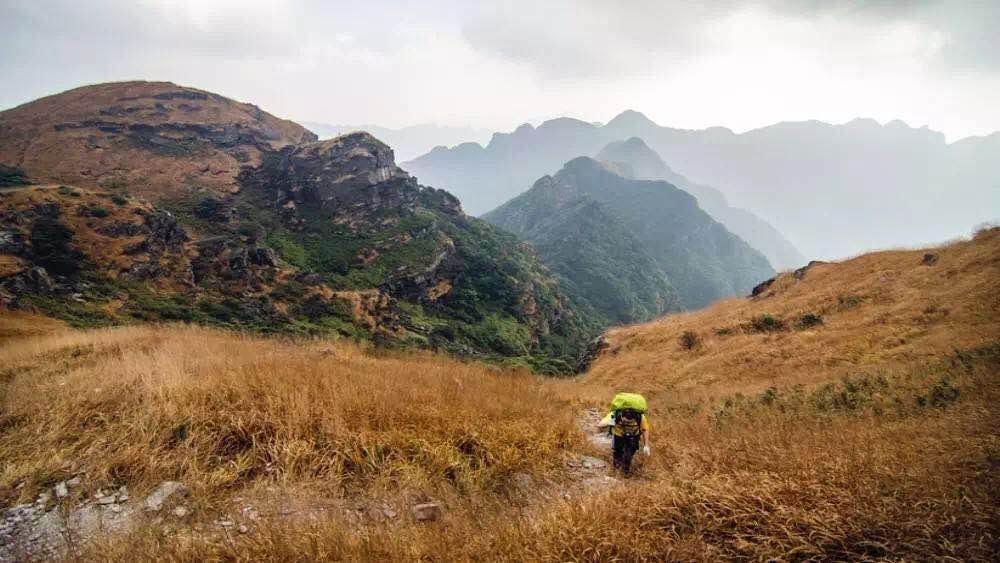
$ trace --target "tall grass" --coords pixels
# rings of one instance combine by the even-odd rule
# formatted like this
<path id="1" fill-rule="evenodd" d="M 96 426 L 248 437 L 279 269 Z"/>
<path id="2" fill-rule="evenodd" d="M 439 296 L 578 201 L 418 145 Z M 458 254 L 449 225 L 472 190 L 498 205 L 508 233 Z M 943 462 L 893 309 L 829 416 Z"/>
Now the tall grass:
<path id="1" fill-rule="evenodd" d="M 526 373 L 494 372 L 491 368 L 427 355 L 376 357 L 350 343 L 293 344 L 188 327 L 159 328 L 133 327 L 42 336 L 0 348 L 0 363 L 4 364 L 0 446 L 0 498 L 25 500 L 54 481 L 82 469 L 95 484 L 128 484 L 135 490 L 147 489 L 164 479 L 184 480 L 200 497 L 237 489 L 261 480 L 285 483 L 307 480 L 321 483 L 325 492 L 413 487 L 434 494 L 494 492 L 504 488 L 513 472 L 545 472 L 561 463 L 560 452 L 580 442 L 571 412 L 552 408 L 556 400 L 542 379 Z M 545 424 L 536 423 L 537 413 L 545 413 Z"/>

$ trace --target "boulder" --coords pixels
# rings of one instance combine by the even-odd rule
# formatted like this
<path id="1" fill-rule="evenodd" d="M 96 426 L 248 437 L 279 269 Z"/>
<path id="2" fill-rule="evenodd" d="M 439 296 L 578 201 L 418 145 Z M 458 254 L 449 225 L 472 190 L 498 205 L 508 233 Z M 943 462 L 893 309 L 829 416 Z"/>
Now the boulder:
<path id="1" fill-rule="evenodd" d="M 418 504 L 412 507 L 412 512 L 416 520 L 420 522 L 436 521 L 440 518 L 443 512 L 442 506 L 438 503 L 432 502 Z"/>
<path id="2" fill-rule="evenodd" d="M 793 273 L 794 277 L 799 280 L 803 279 L 807 272 L 814 267 L 819 265 L 826 264 L 826 262 L 813 260 L 808 263 L 807 265 L 797 269 Z"/>
<path id="3" fill-rule="evenodd" d="M 753 288 L 751 292 L 751 297 L 759 297 L 773 285 L 777 278 L 775 277 L 764 281 L 760 283 Z"/>
<path id="4" fill-rule="evenodd" d="M 156 489 L 144 499 L 144 506 L 147 511 L 159 511 L 168 500 L 186 496 L 189 492 L 187 487 L 182 483 L 174 481 L 164 481 L 158 485 Z"/>
<path id="5" fill-rule="evenodd" d="M 0 233 L 0 254 L 5 254 L 22 255 L 26 253 L 27 249 L 27 245 L 24 236 L 20 231 L 14 230 L 2 230 Z"/>
<path id="6" fill-rule="evenodd" d="M 147 241 L 147 246 L 162 249 L 179 249 L 183 243 L 189 240 L 187 233 L 173 215 L 167 211 L 157 209 L 145 216 L 145 223 L 151 233 Z"/>
<path id="7" fill-rule="evenodd" d="M 1 285 L 15 295 L 32 293 L 43 294 L 50 294 L 56 292 L 57 286 L 44 267 L 37 266 L 6 278 L 0 281 Z"/>
<path id="8" fill-rule="evenodd" d="M 580 362 L 579 369 L 582 372 L 587 370 L 592 362 L 596 360 L 604 350 L 610 347 L 610 342 L 605 335 L 600 335 L 592 340 L 588 346 L 584 355 Z"/>

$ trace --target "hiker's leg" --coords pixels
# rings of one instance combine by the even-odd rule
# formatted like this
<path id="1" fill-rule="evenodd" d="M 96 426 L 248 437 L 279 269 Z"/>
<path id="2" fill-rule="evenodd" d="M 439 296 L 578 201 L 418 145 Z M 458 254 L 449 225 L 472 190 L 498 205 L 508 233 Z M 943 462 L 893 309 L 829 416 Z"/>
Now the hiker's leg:
<path id="1" fill-rule="evenodd" d="M 617 436 L 613 436 L 612 439 L 613 467 L 617 469 L 621 468 L 623 462 L 625 441 L 622 437 Z"/>
<path id="2" fill-rule="evenodd" d="M 622 439 L 622 467 L 627 474 L 631 471 L 631 463 L 634 456 L 638 449 L 638 437 L 628 437 Z"/>

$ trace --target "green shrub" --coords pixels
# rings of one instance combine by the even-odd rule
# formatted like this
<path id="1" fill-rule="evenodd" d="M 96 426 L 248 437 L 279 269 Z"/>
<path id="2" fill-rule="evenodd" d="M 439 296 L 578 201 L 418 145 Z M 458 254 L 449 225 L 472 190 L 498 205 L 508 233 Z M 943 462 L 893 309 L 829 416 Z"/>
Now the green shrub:
<path id="1" fill-rule="evenodd" d="M 34 222 L 30 235 L 31 248 L 36 262 L 52 274 L 66 276 L 75 275 L 80 271 L 83 255 L 72 246 L 73 232 L 56 218 L 41 216 Z"/>
<path id="2" fill-rule="evenodd" d="M 105 207 L 99 205 L 87 204 L 88 205 L 83 205 L 78 208 L 77 213 L 82 216 L 101 218 L 107 217 L 110 213 Z"/>
<path id="3" fill-rule="evenodd" d="M 28 178 L 22 169 L 16 166 L 4 164 L 0 163 L 0 187 L 7 187 L 25 185 L 31 184 Z"/>
<path id="4" fill-rule="evenodd" d="M 773 332 L 787 329 L 785 321 L 770 314 L 765 313 L 765 314 L 754 316 L 749 323 L 750 330 L 754 332 Z"/>
<path id="5" fill-rule="evenodd" d="M 845 376 L 838 382 L 826 383 L 813 392 L 810 398 L 812 403 L 818 410 L 826 412 L 856 412 L 875 401 L 876 395 L 887 392 L 889 386 L 888 382 L 882 375 L 872 376 L 864 374 L 855 377 Z"/>
<path id="6" fill-rule="evenodd" d="M 929 406 L 938 408 L 942 408 L 958 399 L 960 392 L 958 388 L 952 384 L 951 380 L 947 375 L 943 375 L 931 386 L 926 395 L 919 395 L 916 399 L 918 406 L 924 407 Z"/>
<path id="7" fill-rule="evenodd" d="M 853 294 L 840 294 L 838 297 L 838 305 L 840 309 L 851 309 L 857 307 L 863 302 L 864 298 L 861 296 Z"/>
<path id="8" fill-rule="evenodd" d="M 111 201 L 117 205 L 122 206 L 127 204 L 128 200 L 126 196 L 119 194 L 113 194 L 111 197 Z"/>
<path id="9" fill-rule="evenodd" d="M 686 350 L 690 350 L 696 348 L 700 342 L 700 338 L 696 332 L 690 330 L 686 330 L 679 336 L 679 343 L 682 348 Z"/>
<path id="10" fill-rule="evenodd" d="M 822 315 L 810 312 L 806 312 L 799 316 L 796 322 L 796 327 L 800 329 L 807 329 L 825 324 Z"/>

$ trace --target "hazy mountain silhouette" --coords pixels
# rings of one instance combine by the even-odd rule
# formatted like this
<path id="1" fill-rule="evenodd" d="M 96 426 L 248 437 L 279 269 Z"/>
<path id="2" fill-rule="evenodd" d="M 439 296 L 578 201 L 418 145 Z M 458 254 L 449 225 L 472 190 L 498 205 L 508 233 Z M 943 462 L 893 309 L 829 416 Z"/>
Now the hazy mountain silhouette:
<path id="1" fill-rule="evenodd" d="M 723 192 L 732 206 L 747 209 L 774 226 L 808 258 L 844 256 L 875 247 L 919 244 L 967 233 L 974 224 L 995 219 L 1000 208 L 1000 134 L 968 138 L 948 145 L 942 134 L 925 128 L 912 128 L 899 121 L 881 125 L 872 120 L 856 120 L 839 126 L 816 121 L 781 123 L 740 134 L 718 127 L 701 130 L 683 130 L 660 126 L 636 111 L 625 111 L 604 126 L 566 118 L 548 121 L 535 128 L 526 124 L 511 133 L 496 133 L 486 147 L 466 143 L 450 149 L 438 148 L 404 165 L 423 181 L 453 191 L 471 213 L 482 213 L 524 190 L 533 180 L 558 168 L 564 162 L 577 156 L 597 154 L 607 143 L 639 136 L 677 172 L 695 183 L 713 186 Z"/>
<path id="2" fill-rule="evenodd" d="M 597 308 L 604 302 L 628 304 L 641 303 L 647 311 L 656 311 L 650 304 L 664 299 L 662 283 L 641 280 L 657 279 L 661 270 L 676 291 L 683 308 L 699 307 L 721 297 L 749 291 L 756 283 L 771 276 L 773 272 L 765 257 L 704 212 L 694 197 L 664 181 L 637 180 L 623 177 L 616 170 L 588 157 L 579 157 L 567 163 L 557 174 L 540 178 L 530 190 L 484 216 L 486 220 L 522 236 L 536 245 L 544 262 L 565 278 Z M 629 320 L 628 306 L 604 307 L 605 313 L 620 320 Z M 580 233 L 580 210 L 588 208 L 590 202 L 596 203 L 600 210 L 588 210 L 583 224 L 590 230 Z M 644 264 L 643 255 L 649 255 L 659 268 L 646 267 L 643 272 L 634 269 Z M 593 259 L 594 254 L 608 258 L 600 260 Z M 670 305 L 669 299 L 658 308 Z"/>
<path id="3" fill-rule="evenodd" d="M 772 226 L 749 211 L 729 206 L 725 196 L 718 190 L 709 186 L 693 183 L 667 166 L 656 152 L 651 149 L 637 136 L 624 141 L 616 141 L 609 144 L 596 156 L 598 160 L 616 163 L 624 174 L 639 179 L 664 180 L 696 197 L 701 208 L 735 234 L 765 255 L 773 267 L 780 270 L 795 268 L 805 263 L 803 255 Z"/>

